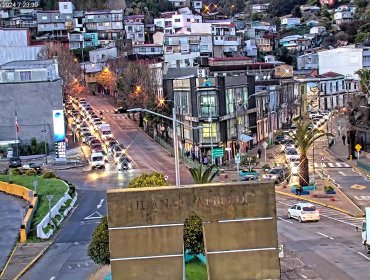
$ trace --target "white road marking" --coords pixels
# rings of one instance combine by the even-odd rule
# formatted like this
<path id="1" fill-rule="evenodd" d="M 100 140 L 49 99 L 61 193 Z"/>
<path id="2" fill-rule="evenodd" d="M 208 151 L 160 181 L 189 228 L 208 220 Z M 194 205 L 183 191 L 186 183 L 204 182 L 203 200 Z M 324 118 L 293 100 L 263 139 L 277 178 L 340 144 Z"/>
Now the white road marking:
<path id="1" fill-rule="evenodd" d="M 341 164 L 337 162 L 336 165 L 337 167 L 341 167 Z"/>
<path id="2" fill-rule="evenodd" d="M 370 258 L 363 254 L 364 253 L 358 252 L 356 252 L 368 260 L 370 260 Z"/>
<path id="3" fill-rule="evenodd" d="M 308 277 L 302 274 L 299 275 L 305 279 L 308 279 Z"/>
<path id="4" fill-rule="evenodd" d="M 317 232 L 317 234 L 318 234 L 325 237 L 330 239 L 333 240 L 334 240 L 334 238 L 324 234 L 320 232 Z"/>
<path id="5" fill-rule="evenodd" d="M 323 215 L 321 214 L 322 217 L 328 218 L 342 223 L 356 227 L 358 227 L 358 225 L 355 225 L 351 223 L 346 222 L 342 220 L 337 219 L 329 216 Z"/>
<path id="6" fill-rule="evenodd" d="M 52 280 L 53 280 L 57 277 L 54 276 L 49 279 Z"/>
<path id="7" fill-rule="evenodd" d="M 334 164 L 329 162 L 328 164 L 330 167 L 334 167 Z"/>
<path id="8" fill-rule="evenodd" d="M 337 172 L 344 176 L 348 176 L 346 174 L 341 171 Z"/>
<path id="9" fill-rule="evenodd" d="M 278 217 L 279 220 L 292 224 L 293 224 L 293 222 L 282 218 L 280 217 Z"/>
<path id="10" fill-rule="evenodd" d="M 104 199 L 101 199 L 100 203 L 97 205 L 97 209 L 99 209 L 102 205 L 104 201 Z"/>
<path id="11" fill-rule="evenodd" d="M 358 200 L 370 200 L 370 196 L 363 196 L 357 197 L 359 196 L 354 196 L 354 198 L 356 198 Z"/>
<path id="12" fill-rule="evenodd" d="M 351 166 L 346 163 L 341 163 L 345 166 L 343 167 L 349 167 Z"/>
<path id="13" fill-rule="evenodd" d="M 319 164 L 315 162 L 314 165 L 316 168 L 319 167 Z"/>
<path id="14" fill-rule="evenodd" d="M 84 218 L 84 220 L 99 219 L 100 219 L 104 216 L 102 214 L 97 211 L 95 211 L 95 212 Z"/>

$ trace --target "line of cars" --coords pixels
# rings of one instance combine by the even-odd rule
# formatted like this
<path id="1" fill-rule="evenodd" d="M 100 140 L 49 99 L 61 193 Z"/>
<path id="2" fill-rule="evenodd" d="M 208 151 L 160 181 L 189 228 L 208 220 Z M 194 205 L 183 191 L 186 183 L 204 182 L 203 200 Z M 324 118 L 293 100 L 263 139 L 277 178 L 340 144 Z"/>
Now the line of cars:
<path id="1" fill-rule="evenodd" d="M 10 158 L 8 163 L 9 168 L 18 168 L 19 172 L 22 174 L 31 169 L 35 171 L 37 175 L 38 174 L 42 174 L 41 173 L 43 169 L 41 164 L 36 162 L 31 162 L 24 164 L 23 164 L 22 160 L 18 157 L 13 157 L 11 158 Z"/>
<path id="2" fill-rule="evenodd" d="M 86 100 L 85 98 L 75 98 L 70 96 L 65 105 L 66 113 L 72 118 L 73 122 L 72 127 L 78 139 L 84 144 L 89 145 L 91 152 L 90 160 L 92 169 L 97 168 L 104 168 L 109 156 L 112 156 L 115 164 L 119 164 L 120 169 L 129 170 L 132 166 L 132 160 L 127 156 L 125 147 L 121 144 L 118 141 L 113 135 L 109 124 L 103 121 L 102 113 L 97 114 L 95 111 Z"/>

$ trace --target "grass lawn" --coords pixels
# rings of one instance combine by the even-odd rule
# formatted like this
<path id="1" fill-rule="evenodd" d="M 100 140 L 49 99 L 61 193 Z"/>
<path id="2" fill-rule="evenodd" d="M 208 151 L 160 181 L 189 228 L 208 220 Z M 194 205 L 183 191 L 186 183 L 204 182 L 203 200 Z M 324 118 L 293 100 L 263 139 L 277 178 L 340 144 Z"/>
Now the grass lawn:
<path id="1" fill-rule="evenodd" d="M 38 203 L 38 207 L 35 213 L 33 220 L 33 225 L 37 225 L 47 214 L 49 210 L 48 201 L 46 195 L 54 195 L 54 196 L 51 202 L 51 208 L 55 205 L 68 189 L 68 188 L 64 182 L 58 179 L 45 179 L 40 176 L 36 176 L 14 175 L 11 176 L 7 175 L 0 175 L 0 181 L 8 182 L 10 178 L 10 180 L 14 183 L 25 187 L 31 190 L 34 190 L 33 183 L 34 179 L 38 181 L 37 193 L 39 197 Z"/>
<path id="2" fill-rule="evenodd" d="M 207 280 L 208 278 L 206 265 L 205 265 L 202 263 L 196 258 L 194 258 L 194 259 L 185 265 L 186 275 L 186 279 L 189 280 Z"/>

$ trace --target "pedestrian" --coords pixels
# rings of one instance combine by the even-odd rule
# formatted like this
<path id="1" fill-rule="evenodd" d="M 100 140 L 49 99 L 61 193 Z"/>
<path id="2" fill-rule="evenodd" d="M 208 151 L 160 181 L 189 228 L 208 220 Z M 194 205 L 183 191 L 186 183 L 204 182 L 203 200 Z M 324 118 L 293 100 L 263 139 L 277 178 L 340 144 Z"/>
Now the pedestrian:
<path id="1" fill-rule="evenodd" d="M 345 145 L 346 136 L 344 134 L 342 137 L 343 145 Z"/>
<path id="2" fill-rule="evenodd" d="M 207 155 L 205 155 L 203 160 L 203 164 L 206 165 L 208 165 L 208 159 Z"/>
<path id="3" fill-rule="evenodd" d="M 301 195 L 301 186 L 297 185 L 299 186 L 296 186 L 296 195 Z"/>
<path id="4" fill-rule="evenodd" d="M 248 153 L 249 148 L 247 143 L 245 149 L 246 153 Z"/>
<path id="5" fill-rule="evenodd" d="M 261 157 L 262 151 L 260 147 L 257 152 L 258 156 L 258 159 L 262 158 Z"/>

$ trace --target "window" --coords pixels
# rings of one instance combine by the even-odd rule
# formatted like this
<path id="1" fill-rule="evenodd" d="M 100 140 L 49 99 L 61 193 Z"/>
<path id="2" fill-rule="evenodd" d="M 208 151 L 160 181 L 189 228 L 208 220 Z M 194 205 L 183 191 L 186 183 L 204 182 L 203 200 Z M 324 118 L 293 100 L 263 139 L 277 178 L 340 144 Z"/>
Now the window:
<path id="1" fill-rule="evenodd" d="M 227 105 L 226 112 L 228 114 L 230 114 L 234 112 L 234 89 L 227 89 L 226 98 L 226 107 Z"/>
<path id="2" fill-rule="evenodd" d="M 143 38 L 145 36 L 141 33 L 139 33 L 138 36 L 138 38 Z"/>
<path id="3" fill-rule="evenodd" d="M 103 26 L 103 23 L 99 22 L 101 23 L 98 23 L 98 26 Z"/>
<path id="4" fill-rule="evenodd" d="M 110 23 L 109 22 L 105 22 L 104 25 L 104 27 L 109 27 L 110 25 Z"/>
<path id="5" fill-rule="evenodd" d="M 41 19 L 43 20 L 47 20 L 47 16 L 42 16 Z"/>
<path id="6" fill-rule="evenodd" d="M 20 80 L 23 81 L 30 81 L 31 79 L 31 71 L 20 71 Z"/>
<path id="7" fill-rule="evenodd" d="M 152 48 L 150 49 L 152 53 L 155 52 L 155 48 Z"/>
<path id="8" fill-rule="evenodd" d="M 203 118 L 208 118 L 210 114 L 213 117 L 217 116 L 217 108 L 216 95 L 215 91 L 201 91 L 200 94 L 200 103 L 199 101 L 201 116 Z"/>
<path id="9" fill-rule="evenodd" d="M 203 141 L 207 142 L 211 142 L 211 136 L 214 143 L 215 142 L 217 141 L 217 124 L 213 122 L 211 126 L 210 127 L 208 123 L 204 125 L 203 130 L 202 128 L 202 133 Z"/>
<path id="10" fill-rule="evenodd" d="M 128 32 L 132 32 L 133 31 L 133 27 L 132 26 L 128 26 Z"/>
<path id="11" fill-rule="evenodd" d="M 177 109 L 177 114 L 184 115 L 188 115 L 189 113 L 189 96 L 190 92 L 188 91 L 174 91 L 175 103 L 176 105 L 177 103 L 176 111 Z"/>
<path id="12" fill-rule="evenodd" d="M 178 19 L 175 19 L 175 22 L 180 22 L 182 20 Z"/>
<path id="13" fill-rule="evenodd" d="M 187 18 L 187 22 L 191 22 L 191 19 L 189 18 Z"/>
<path id="14" fill-rule="evenodd" d="M 61 19 L 59 15 L 56 15 L 55 18 L 56 19 L 58 20 Z"/>
<path id="15" fill-rule="evenodd" d="M 63 7 L 64 9 L 68 9 L 68 5 L 64 4 Z"/>

